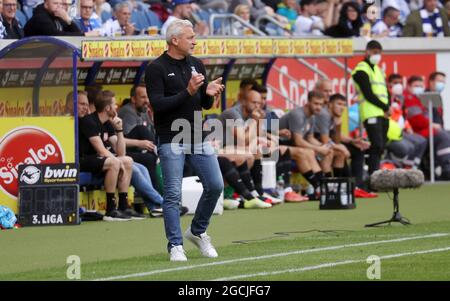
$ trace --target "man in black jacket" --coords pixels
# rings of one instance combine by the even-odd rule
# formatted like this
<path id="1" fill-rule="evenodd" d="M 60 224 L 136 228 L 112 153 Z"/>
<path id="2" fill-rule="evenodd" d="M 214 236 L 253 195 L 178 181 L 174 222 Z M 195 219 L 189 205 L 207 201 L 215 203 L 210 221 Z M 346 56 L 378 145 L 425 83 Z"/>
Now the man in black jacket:
<path id="1" fill-rule="evenodd" d="M 181 200 L 181 190 L 185 157 L 190 162 L 203 185 L 203 193 L 200 199 L 191 225 L 185 233 L 185 237 L 199 247 L 203 257 L 217 257 L 218 255 L 211 242 L 206 230 L 218 199 L 223 191 L 223 182 L 217 158 L 210 143 L 204 142 L 202 129 L 201 114 L 202 108 L 207 109 L 212 107 L 214 97 L 218 97 L 224 88 L 220 78 L 208 84 L 206 78 L 205 68 L 202 62 L 191 55 L 196 44 L 192 22 L 185 20 L 175 20 L 168 28 L 166 35 L 168 50 L 148 66 L 145 73 L 146 85 L 150 101 L 154 111 L 154 123 L 159 142 L 158 146 L 164 183 L 164 198 L 163 207 L 165 227 L 171 261 L 186 261 L 179 217 L 179 204 Z"/>
<path id="2" fill-rule="evenodd" d="M 46 36 L 83 36 L 83 34 L 62 6 L 62 0 L 45 0 L 44 3 L 39 5 L 34 9 L 32 18 L 26 23 L 24 30 L 25 36 L 35 36 L 39 35 Z"/>
<path id="3" fill-rule="evenodd" d="M 3 10 L 2 15 L 4 28 L 5 26 L 6 34 L 5 39 L 20 39 L 24 37 L 24 33 L 22 28 L 19 23 L 16 19 L 17 4 L 17 0 L 3 0 Z"/>

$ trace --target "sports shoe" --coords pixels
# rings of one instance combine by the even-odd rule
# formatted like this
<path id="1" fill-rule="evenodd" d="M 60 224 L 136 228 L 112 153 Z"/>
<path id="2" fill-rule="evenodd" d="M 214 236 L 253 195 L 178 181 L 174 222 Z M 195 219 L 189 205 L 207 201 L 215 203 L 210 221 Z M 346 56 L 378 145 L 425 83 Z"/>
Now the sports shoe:
<path id="1" fill-rule="evenodd" d="M 176 262 L 187 261 L 187 258 L 184 251 L 183 246 L 179 245 L 177 246 L 175 246 L 170 249 L 170 261 Z"/>
<path id="2" fill-rule="evenodd" d="M 265 193 L 261 196 L 267 199 L 270 199 L 271 200 L 271 204 L 274 205 L 275 205 L 279 204 L 283 202 L 281 199 L 275 197 L 268 193 Z"/>
<path id="3" fill-rule="evenodd" d="M 246 209 L 256 209 L 260 208 L 262 209 L 271 208 L 272 206 L 272 205 L 261 200 L 257 198 L 253 198 L 255 199 L 244 201 L 243 207 Z"/>
<path id="4" fill-rule="evenodd" d="M 161 208 L 155 208 L 151 210 L 150 211 L 149 213 L 150 217 L 156 218 L 159 217 L 163 217 L 163 209 Z"/>
<path id="5" fill-rule="evenodd" d="M 129 208 L 124 211 L 122 211 L 123 214 L 131 217 L 131 219 L 136 220 L 142 220 L 146 218 L 146 216 L 137 212 L 133 209 L 131 208 Z"/>
<path id="6" fill-rule="evenodd" d="M 374 198 L 378 197 L 378 194 L 372 192 L 368 192 L 360 188 L 356 187 L 354 191 L 355 198 Z"/>
<path id="7" fill-rule="evenodd" d="M 131 219 L 131 217 L 130 216 L 125 214 L 120 211 L 116 210 L 112 210 L 110 211 L 105 213 L 104 217 L 103 215 L 103 220 L 106 221 L 130 221 Z"/>
<path id="8" fill-rule="evenodd" d="M 184 206 L 180 206 L 180 216 L 183 216 L 188 213 L 189 209 L 189 208 Z"/>
<path id="9" fill-rule="evenodd" d="M 223 204 L 224 209 L 228 210 L 232 210 L 237 209 L 240 203 L 238 200 L 228 199 L 224 199 Z"/>
<path id="10" fill-rule="evenodd" d="M 293 191 L 289 191 L 291 192 L 286 192 L 284 198 L 285 202 L 302 202 L 307 201 L 310 199 L 306 196 L 303 196 Z"/>
<path id="11" fill-rule="evenodd" d="M 198 235 L 194 235 L 191 231 L 191 227 L 189 227 L 186 231 L 184 237 L 188 240 L 192 242 L 194 244 L 199 248 L 202 255 L 206 257 L 213 258 L 219 257 L 214 247 L 211 243 L 211 239 L 207 234 L 206 232 L 197 236 Z"/>

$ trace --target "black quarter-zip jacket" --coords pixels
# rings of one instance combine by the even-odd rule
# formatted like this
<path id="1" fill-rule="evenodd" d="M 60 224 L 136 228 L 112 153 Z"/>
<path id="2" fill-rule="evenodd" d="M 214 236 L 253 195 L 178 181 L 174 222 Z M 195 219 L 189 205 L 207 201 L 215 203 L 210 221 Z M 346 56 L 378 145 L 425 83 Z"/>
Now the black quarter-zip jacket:
<path id="1" fill-rule="evenodd" d="M 192 56 L 179 60 L 172 58 L 165 51 L 163 54 L 147 66 L 145 74 L 146 89 L 154 112 L 154 122 L 156 133 L 159 139 L 159 143 L 171 143 L 173 138 L 184 129 L 172 131 L 171 128 L 173 122 L 178 119 L 183 119 L 189 121 L 191 128 L 191 142 L 185 140 L 184 143 L 193 143 L 194 139 L 194 131 L 202 131 L 202 125 L 197 123 L 194 130 L 194 112 L 204 109 L 211 109 L 213 102 L 213 97 L 208 96 L 206 93 L 208 83 L 206 79 L 206 71 L 202 62 L 198 59 Z M 192 96 L 188 93 L 187 89 L 194 67 L 196 72 L 203 74 L 205 77 L 205 82 L 196 93 Z M 204 137 L 203 131 L 202 136 Z"/>

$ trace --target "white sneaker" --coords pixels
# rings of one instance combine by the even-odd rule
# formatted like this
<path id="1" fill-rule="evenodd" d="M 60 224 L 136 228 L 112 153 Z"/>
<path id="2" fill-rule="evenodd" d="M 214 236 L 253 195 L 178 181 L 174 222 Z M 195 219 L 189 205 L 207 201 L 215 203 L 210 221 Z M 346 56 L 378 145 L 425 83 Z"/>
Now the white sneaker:
<path id="1" fill-rule="evenodd" d="M 262 196 L 262 197 L 270 199 L 272 202 L 272 204 L 279 204 L 283 202 L 281 199 L 274 197 L 271 195 L 267 193 L 264 193 Z"/>
<path id="2" fill-rule="evenodd" d="M 175 246 L 170 249 L 170 261 L 187 261 L 187 256 L 186 258 L 185 252 L 182 246 L 180 244 L 179 246 Z"/>
<path id="3" fill-rule="evenodd" d="M 201 236 L 197 236 L 193 234 L 192 234 L 190 226 L 186 231 L 184 236 L 187 239 L 197 246 L 200 250 L 201 254 L 206 257 L 213 258 L 219 257 L 218 256 L 217 252 L 214 247 L 211 243 L 211 238 L 205 233 L 199 235 Z"/>

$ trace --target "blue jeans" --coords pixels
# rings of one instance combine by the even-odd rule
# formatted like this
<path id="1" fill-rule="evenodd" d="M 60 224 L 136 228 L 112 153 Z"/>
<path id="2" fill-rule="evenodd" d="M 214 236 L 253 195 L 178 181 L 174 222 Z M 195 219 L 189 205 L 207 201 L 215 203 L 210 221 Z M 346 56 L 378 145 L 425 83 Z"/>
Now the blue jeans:
<path id="1" fill-rule="evenodd" d="M 203 186 L 203 192 L 200 199 L 193 219 L 191 225 L 191 230 L 194 235 L 205 233 L 212 215 L 218 199 L 223 191 L 224 185 L 217 158 L 212 147 L 209 143 L 194 144 L 192 154 L 192 144 L 183 144 L 167 143 L 159 146 L 159 153 L 164 184 L 164 199 L 163 206 L 165 230 L 168 241 L 168 250 L 174 246 L 183 245 L 183 241 L 179 215 L 179 205 L 181 201 L 182 184 L 184 164 L 185 159 L 189 160 L 196 174 L 200 179 Z"/>
<path id="2" fill-rule="evenodd" d="M 153 210 L 154 208 L 161 207 L 163 200 L 162 196 L 159 193 L 152 185 L 151 179 L 149 173 L 147 169 L 144 165 L 134 162 L 133 163 L 133 168 L 132 173 L 131 184 L 135 189 L 138 194 L 142 197 L 146 206 L 149 210 Z"/>

